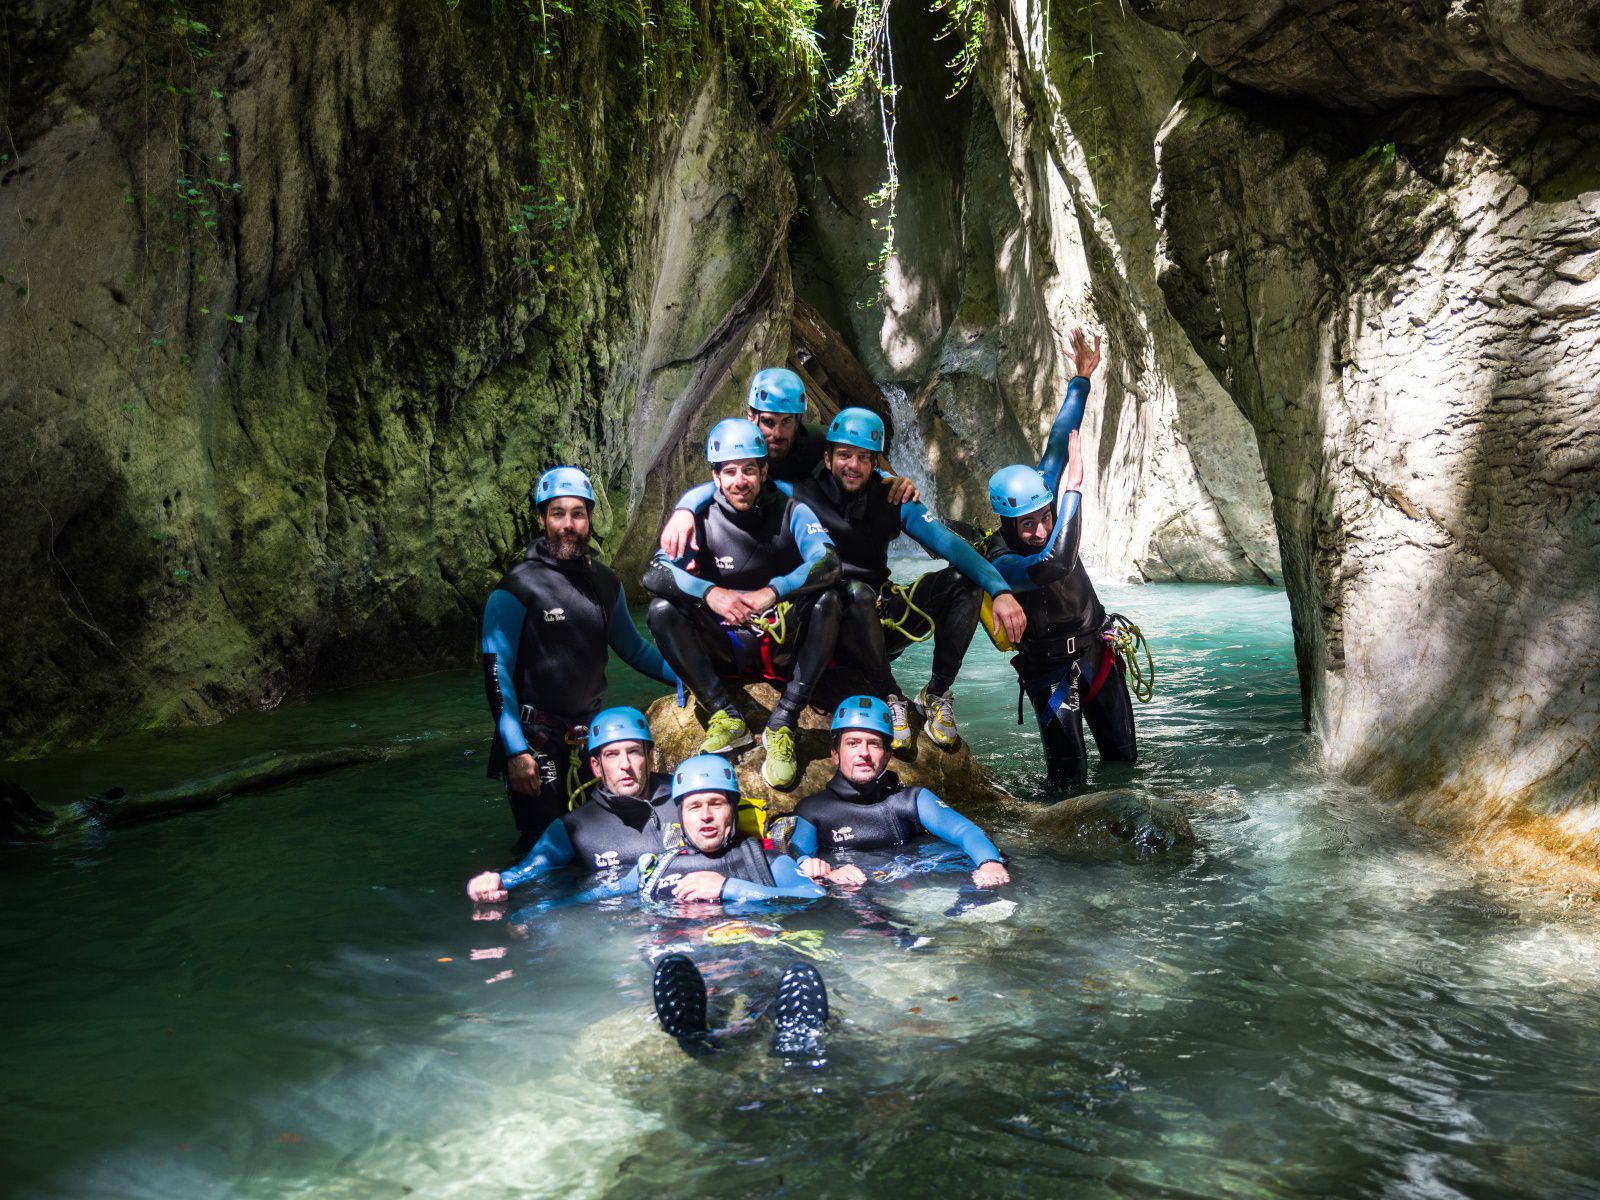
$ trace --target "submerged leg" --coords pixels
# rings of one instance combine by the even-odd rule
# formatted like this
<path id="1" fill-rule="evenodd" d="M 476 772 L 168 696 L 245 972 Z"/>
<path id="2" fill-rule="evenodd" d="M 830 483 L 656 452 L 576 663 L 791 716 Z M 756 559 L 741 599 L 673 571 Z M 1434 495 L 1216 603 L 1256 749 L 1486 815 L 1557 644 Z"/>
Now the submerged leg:
<path id="1" fill-rule="evenodd" d="M 1053 788 L 1064 789 L 1081 785 L 1087 781 L 1087 759 L 1081 712 L 1076 708 L 1068 708 L 1058 716 L 1049 703 L 1050 689 L 1048 683 L 1033 682 L 1027 685 L 1026 689 L 1037 718 L 1046 762 L 1049 785 Z"/>
<path id="2" fill-rule="evenodd" d="M 1083 716 L 1087 721 L 1102 760 L 1132 763 L 1137 761 L 1137 745 L 1132 701 L 1121 664 L 1113 661 L 1103 684 L 1095 696 L 1084 704 Z M 1084 677 L 1091 682 L 1100 668 L 1101 657 L 1112 652 L 1102 643 L 1097 643 L 1084 659 Z"/>
<path id="3" fill-rule="evenodd" d="M 814 1057 L 820 1048 L 820 1038 L 828 1017 L 828 1000 L 825 986 L 819 973 L 808 963 L 795 963 L 786 969 L 779 983 L 773 1009 L 774 1028 L 771 1045 L 773 1054 L 789 1057 Z"/>
<path id="4" fill-rule="evenodd" d="M 702 976 L 692 961 L 683 954 L 669 954 L 656 965 L 653 981 L 653 997 L 659 1021 L 663 1031 L 680 1040 L 704 1039 L 707 1034 L 707 992 Z"/>

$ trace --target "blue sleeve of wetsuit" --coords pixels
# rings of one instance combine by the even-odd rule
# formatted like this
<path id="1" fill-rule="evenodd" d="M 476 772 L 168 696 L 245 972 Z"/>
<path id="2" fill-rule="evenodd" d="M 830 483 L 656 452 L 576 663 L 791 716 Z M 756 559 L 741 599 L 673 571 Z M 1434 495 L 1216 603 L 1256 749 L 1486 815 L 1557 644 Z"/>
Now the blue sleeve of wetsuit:
<path id="1" fill-rule="evenodd" d="M 998 849 L 979 826 L 953 809 L 925 788 L 919 790 L 917 802 L 918 818 L 929 833 L 961 849 L 977 866 L 989 861 L 1002 862 L 1002 857 Z"/>
<path id="2" fill-rule="evenodd" d="M 794 858 L 801 861 L 807 858 L 818 857 L 818 846 L 819 840 L 816 827 L 806 819 L 797 818 L 793 831 L 789 839 L 789 846 Z"/>
<path id="3" fill-rule="evenodd" d="M 641 637 L 628 612 L 623 593 L 619 591 L 608 627 L 608 640 L 610 645 L 626 663 L 636 671 L 675 687 L 679 681 L 656 647 Z"/>
<path id="4" fill-rule="evenodd" d="M 543 898 L 512 912 L 508 919 L 511 924 L 524 924 L 528 919 L 555 908 L 588 903 L 623 895 L 636 893 L 640 885 L 640 872 L 637 864 L 627 874 L 617 879 L 603 882 L 585 890 L 568 896 Z"/>
<path id="5" fill-rule="evenodd" d="M 653 593 L 669 599 L 688 598 L 702 601 L 713 585 L 710 581 L 691 574 L 680 565 L 684 560 L 675 560 L 668 558 L 665 552 L 658 550 L 648 566 L 643 577 L 644 586 Z"/>
<path id="6" fill-rule="evenodd" d="M 715 480 L 695 487 L 682 494 L 674 506 L 678 510 L 684 510 L 697 514 L 708 508 L 716 493 Z M 793 485 L 785 481 L 772 480 L 773 485 L 786 497 L 793 497 Z"/>
<path id="7" fill-rule="evenodd" d="M 837 582 L 841 572 L 839 559 L 825 528 L 810 507 L 800 501 L 791 506 L 790 533 L 802 556 L 802 562 L 791 572 L 769 581 L 778 599 L 821 591 Z"/>
<path id="8" fill-rule="evenodd" d="M 716 481 L 709 481 L 690 489 L 681 495 L 675 505 L 675 509 L 698 513 L 708 507 L 716 492 Z"/>
<path id="9" fill-rule="evenodd" d="M 537 843 L 520 863 L 499 873 L 502 888 L 510 889 L 557 868 L 571 864 L 575 859 L 575 853 L 565 826 L 561 820 L 556 820 L 549 825 Z"/>
<path id="10" fill-rule="evenodd" d="M 1070 382 L 1061 407 L 1048 435 L 1045 452 L 1037 468 L 1049 487 L 1054 490 L 1067 459 L 1069 435 L 1081 426 L 1090 387 L 1089 379 L 1076 375 Z"/>
<path id="11" fill-rule="evenodd" d="M 780 899 L 813 900 L 820 898 L 825 894 L 823 887 L 800 873 L 795 858 L 782 854 L 771 861 L 770 866 L 775 884 L 770 887 L 735 878 L 726 878 L 720 897 L 725 901 L 738 901 Z"/>
<path id="12" fill-rule="evenodd" d="M 936 556 L 947 561 L 966 577 L 993 597 L 1013 590 L 1002 574 L 970 544 L 941 522 L 919 502 L 908 502 L 900 506 L 900 525 L 906 534 Z"/>
<path id="13" fill-rule="evenodd" d="M 509 591 L 497 589 L 491 593 L 484 610 L 481 648 L 483 655 L 494 655 L 495 673 L 502 702 L 496 728 L 503 749 L 508 757 L 524 754 L 528 748 L 520 720 L 521 706 L 512 684 L 511 669 L 515 661 L 527 608 Z"/>

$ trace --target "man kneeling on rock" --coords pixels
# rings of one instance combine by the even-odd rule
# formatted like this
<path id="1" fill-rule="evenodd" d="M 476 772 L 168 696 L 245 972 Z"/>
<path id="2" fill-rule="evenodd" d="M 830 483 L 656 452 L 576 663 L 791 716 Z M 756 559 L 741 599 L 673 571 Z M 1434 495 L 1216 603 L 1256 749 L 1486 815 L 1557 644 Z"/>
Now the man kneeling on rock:
<path id="1" fill-rule="evenodd" d="M 596 784 L 586 803 L 550 824 L 524 860 L 502 872 L 485 872 L 473 878 L 466 887 L 473 901 L 489 903 L 504 900 L 509 889 L 568 865 L 590 872 L 631 867 L 643 855 L 661 852 L 676 811 L 670 797 L 671 775 L 652 773 L 653 737 L 644 715 L 634 708 L 620 707 L 603 710 L 591 721 L 586 744 Z"/>
<path id="2" fill-rule="evenodd" d="M 797 773 L 794 726 L 833 654 L 843 605 L 836 589 L 840 562 L 821 524 L 808 506 L 776 490 L 767 478 L 767 446 L 759 429 L 746 419 L 721 420 L 711 431 L 706 449 L 717 491 L 709 507 L 696 518 L 695 550 L 676 559 L 659 552 L 645 571 L 643 583 L 656 596 L 648 610 L 648 624 L 664 656 L 709 715 L 702 753 L 731 753 L 752 744 L 751 734 L 728 692 L 725 680 L 766 678 L 782 684 L 782 691 L 765 730 L 763 776 L 775 789 L 791 786 Z"/>
<path id="3" fill-rule="evenodd" d="M 876 850 L 900 845 L 927 833 L 960 849 L 975 865 L 971 880 L 980 887 L 996 887 L 1011 881 L 999 851 L 979 826 L 954 810 L 924 787 L 903 787 L 895 774 L 887 771 L 893 727 L 888 705 L 875 697 L 856 695 L 843 701 L 832 720 L 833 758 L 838 772 L 823 790 L 801 801 L 795 810 L 796 824 L 788 843 L 803 873 L 851 888 L 865 883 L 865 874 L 853 864 L 831 867 L 818 855 L 824 850 Z"/>

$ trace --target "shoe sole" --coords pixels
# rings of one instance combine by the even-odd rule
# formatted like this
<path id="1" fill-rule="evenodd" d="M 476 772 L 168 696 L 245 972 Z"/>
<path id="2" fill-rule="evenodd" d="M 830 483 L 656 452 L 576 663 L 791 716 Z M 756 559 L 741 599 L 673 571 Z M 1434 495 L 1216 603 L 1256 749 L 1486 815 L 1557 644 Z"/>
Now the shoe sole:
<path id="1" fill-rule="evenodd" d="M 679 1039 L 703 1037 L 707 1030 L 707 999 L 704 981 L 694 963 L 683 955 L 673 954 L 662 960 L 655 970 L 652 983 L 652 991 L 659 1022 L 664 1032 Z"/>
<path id="2" fill-rule="evenodd" d="M 775 1025 L 772 1041 L 772 1052 L 785 1057 L 815 1055 L 829 1012 L 827 993 L 821 976 L 808 964 L 798 964 L 786 970 L 777 990 L 773 1015 Z"/>

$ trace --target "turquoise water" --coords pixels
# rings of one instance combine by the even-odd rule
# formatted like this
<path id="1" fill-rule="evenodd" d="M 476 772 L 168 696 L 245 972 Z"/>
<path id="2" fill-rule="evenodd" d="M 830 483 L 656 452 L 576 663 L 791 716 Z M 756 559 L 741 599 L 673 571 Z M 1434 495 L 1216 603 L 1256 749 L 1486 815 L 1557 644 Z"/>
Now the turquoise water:
<path id="1" fill-rule="evenodd" d="M 951 921 L 952 877 L 931 876 L 882 898 L 897 920 L 934 938 L 929 950 L 901 951 L 832 904 L 784 919 L 824 934 L 836 1019 L 823 1066 L 787 1068 L 763 1053 L 759 1038 L 709 1059 L 688 1061 L 650 1024 L 641 943 L 682 934 L 678 923 L 618 909 L 558 909 L 525 927 L 475 919 L 461 889 L 471 873 L 507 862 L 509 821 L 496 787 L 482 778 L 483 697 L 475 671 L 347 692 L 224 724 L 7 771 L 45 797 L 150 784 L 276 747 L 404 740 L 407 754 L 178 818 L 4 853 L 0 1009 L 8 1035 L 0 1081 L 0 1191 L 21 1196 L 81 1197 L 786 1195 L 1389 1196 L 1600 1196 L 1600 956 L 1595 928 L 1518 902 L 1355 790 L 1320 778 L 1301 727 L 1285 600 L 1268 589 L 1163 586 L 1104 590 L 1151 635 L 1161 668 L 1156 702 L 1139 709 L 1143 762 L 1092 771 L 1092 784 L 1147 789 L 1183 802 L 1203 839 L 1198 852 L 1165 859 L 1064 853 L 1032 834 L 1016 811 L 985 818 L 1012 859 L 1014 914 L 996 924 Z M 958 714 L 974 746 L 1021 798 L 1043 786 L 1034 734 L 1016 726 L 1010 669 L 979 638 L 957 688 Z M 901 681 L 921 685 L 928 651 L 903 659 Z M 619 700 L 649 695 L 615 672 Z"/>

